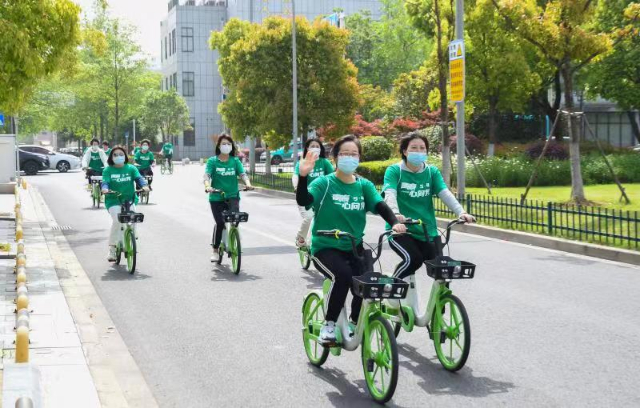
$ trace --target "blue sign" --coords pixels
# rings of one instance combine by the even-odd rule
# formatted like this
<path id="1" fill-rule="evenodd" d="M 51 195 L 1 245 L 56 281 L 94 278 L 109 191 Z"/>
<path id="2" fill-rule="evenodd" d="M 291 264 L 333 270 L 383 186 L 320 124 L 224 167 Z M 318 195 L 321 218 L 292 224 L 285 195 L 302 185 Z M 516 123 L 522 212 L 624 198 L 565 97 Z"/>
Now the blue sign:
<path id="1" fill-rule="evenodd" d="M 0 113 L 0 127 L 3 126 L 4 126 L 4 117 L 2 113 Z"/>

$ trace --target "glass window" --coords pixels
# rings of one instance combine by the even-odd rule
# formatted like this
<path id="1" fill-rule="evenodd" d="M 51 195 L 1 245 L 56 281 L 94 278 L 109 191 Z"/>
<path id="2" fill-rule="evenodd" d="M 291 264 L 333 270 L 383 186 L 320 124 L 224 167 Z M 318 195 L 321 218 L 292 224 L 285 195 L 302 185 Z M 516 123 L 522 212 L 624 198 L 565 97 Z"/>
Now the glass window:
<path id="1" fill-rule="evenodd" d="M 191 117 L 190 120 L 191 129 L 189 130 L 184 130 L 183 132 L 184 142 L 184 146 L 195 146 L 195 126 L 196 126 L 194 117 Z"/>
<path id="2" fill-rule="evenodd" d="M 182 86 L 183 96 L 187 97 L 191 97 L 195 95 L 195 88 L 194 79 L 195 77 L 194 72 L 183 72 L 182 82 Z"/>
<path id="3" fill-rule="evenodd" d="M 171 31 L 169 34 L 169 41 L 168 45 L 169 51 L 169 56 L 173 55 L 173 49 L 172 45 L 173 39 L 173 35 Z"/>
<path id="4" fill-rule="evenodd" d="M 167 38 L 165 35 L 164 42 L 164 56 L 166 60 L 168 58 L 167 51 L 168 46 L 167 45 Z"/>
<path id="5" fill-rule="evenodd" d="M 193 28 L 189 27 L 182 27 L 181 32 L 181 37 L 182 41 L 181 42 L 182 52 L 194 52 L 194 45 Z"/>
<path id="6" fill-rule="evenodd" d="M 177 84 L 177 73 L 174 73 L 173 76 L 173 88 L 178 89 Z"/>
<path id="7" fill-rule="evenodd" d="M 174 54 L 176 53 L 177 47 L 176 31 L 174 28 L 172 31 L 172 49 Z"/>

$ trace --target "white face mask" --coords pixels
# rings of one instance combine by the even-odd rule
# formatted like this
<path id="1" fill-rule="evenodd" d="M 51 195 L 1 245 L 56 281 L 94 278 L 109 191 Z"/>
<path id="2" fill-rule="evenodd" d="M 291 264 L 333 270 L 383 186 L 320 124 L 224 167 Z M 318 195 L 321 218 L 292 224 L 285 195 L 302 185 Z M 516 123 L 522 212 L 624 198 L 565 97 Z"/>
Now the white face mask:
<path id="1" fill-rule="evenodd" d="M 314 153 L 318 156 L 320 155 L 321 149 L 317 147 L 313 147 L 308 149 L 308 152 L 313 153 Z"/>
<path id="2" fill-rule="evenodd" d="M 91 149 L 93 150 L 91 151 L 97 152 L 98 150 L 98 146 L 96 145 L 92 145 Z"/>
<path id="3" fill-rule="evenodd" d="M 228 144 L 224 144 L 220 146 L 220 150 L 222 154 L 230 154 L 232 150 L 232 146 Z"/>

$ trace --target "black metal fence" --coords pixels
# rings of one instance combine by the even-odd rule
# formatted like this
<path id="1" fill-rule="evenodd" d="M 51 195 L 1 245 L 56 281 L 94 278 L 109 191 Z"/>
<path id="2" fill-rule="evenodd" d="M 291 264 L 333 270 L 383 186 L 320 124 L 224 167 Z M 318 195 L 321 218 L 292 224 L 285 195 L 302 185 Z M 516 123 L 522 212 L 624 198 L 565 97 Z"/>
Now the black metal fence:
<path id="1" fill-rule="evenodd" d="M 640 212 L 619 210 L 596 207 L 585 207 L 533 200 L 528 200 L 521 204 L 519 199 L 495 197 L 469 194 L 465 196 L 464 204 L 466 211 L 475 216 L 478 223 L 516 230 L 543 234 L 570 239 L 631 249 L 640 250 Z M 284 191 L 293 192 L 291 173 L 275 172 L 269 175 L 254 172 L 251 176 L 253 185 Z M 454 218 L 454 215 L 438 198 L 434 202 L 437 217 Z"/>

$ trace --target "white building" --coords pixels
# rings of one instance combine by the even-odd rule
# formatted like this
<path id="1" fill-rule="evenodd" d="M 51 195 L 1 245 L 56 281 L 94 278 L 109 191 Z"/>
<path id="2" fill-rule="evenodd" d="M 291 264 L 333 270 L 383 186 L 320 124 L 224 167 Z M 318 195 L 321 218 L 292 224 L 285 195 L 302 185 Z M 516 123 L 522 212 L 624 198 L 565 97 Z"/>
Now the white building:
<path id="1" fill-rule="evenodd" d="M 217 64 L 218 53 L 210 49 L 208 42 L 212 31 L 221 31 L 228 19 L 237 18 L 254 22 L 261 22 L 264 18 L 275 15 L 291 16 L 291 0 L 171 0 L 168 4 L 168 14 L 161 23 L 161 70 L 163 77 L 162 90 L 176 88 L 179 94 L 183 95 L 189 107 L 193 131 L 186 131 L 177 137 L 174 144 L 177 158 L 186 157 L 193 159 L 212 156 L 214 148 L 211 136 L 223 132 L 225 128 L 217 109 L 218 105 L 223 99 L 223 87 Z M 331 15 L 338 8 L 349 14 L 368 9 L 374 18 L 380 17 L 380 4 L 378 0 L 296 0 L 296 14 L 312 20 L 319 16 Z"/>

